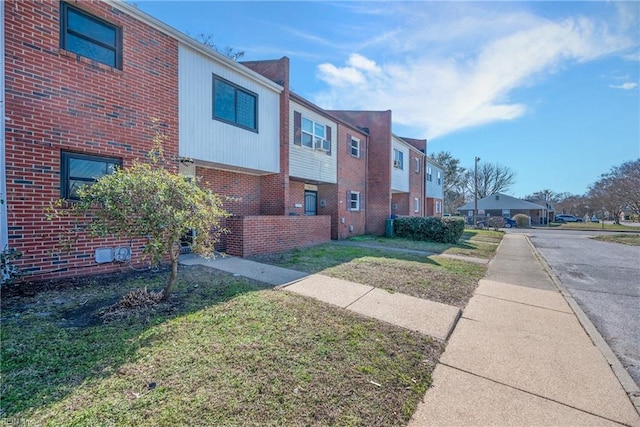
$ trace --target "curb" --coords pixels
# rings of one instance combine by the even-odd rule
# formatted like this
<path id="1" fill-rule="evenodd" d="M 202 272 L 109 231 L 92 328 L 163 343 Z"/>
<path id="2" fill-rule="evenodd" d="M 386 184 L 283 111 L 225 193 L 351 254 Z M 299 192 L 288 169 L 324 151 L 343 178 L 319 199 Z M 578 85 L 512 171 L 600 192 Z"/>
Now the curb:
<path id="1" fill-rule="evenodd" d="M 551 268 L 546 261 L 538 252 L 526 233 L 522 233 L 530 246 L 536 258 L 540 262 L 544 269 L 565 299 L 578 319 L 581 325 L 590 338 L 593 343 L 605 358 L 619 382 L 622 386 L 635 409 L 640 416 L 640 388 L 635 382 L 606 342 L 595 326 L 570 294 L 568 290 L 561 282 L 553 272 Z"/>

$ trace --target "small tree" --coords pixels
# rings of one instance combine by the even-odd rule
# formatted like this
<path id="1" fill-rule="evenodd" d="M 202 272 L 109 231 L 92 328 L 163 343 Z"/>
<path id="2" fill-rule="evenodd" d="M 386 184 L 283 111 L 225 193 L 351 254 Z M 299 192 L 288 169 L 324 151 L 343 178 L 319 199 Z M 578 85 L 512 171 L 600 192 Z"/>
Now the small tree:
<path id="1" fill-rule="evenodd" d="M 52 206 L 50 217 L 73 216 L 79 225 L 75 229 L 86 230 L 90 237 L 147 238 L 143 252 L 156 264 L 168 257 L 171 263 L 171 272 L 161 298 L 167 299 L 177 278 L 181 238 L 188 229 L 194 230 L 196 236 L 191 247 L 193 252 L 206 255 L 213 254 L 215 244 L 224 230 L 220 225 L 220 220 L 230 215 L 222 207 L 221 198 L 209 190 L 199 186 L 197 181 L 192 181 L 162 166 L 164 159 L 162 147 L 163 134 L 156 131 L 156 148 L 151 152 L 147 163 L 135 161 L 131 167 L 116 170 L 113 174 L 103 176 L 94 184 L 81 187 L 78 191 L 80 200 L 72 205 L 70 209 L 62 209 L 63 200 Z"/>

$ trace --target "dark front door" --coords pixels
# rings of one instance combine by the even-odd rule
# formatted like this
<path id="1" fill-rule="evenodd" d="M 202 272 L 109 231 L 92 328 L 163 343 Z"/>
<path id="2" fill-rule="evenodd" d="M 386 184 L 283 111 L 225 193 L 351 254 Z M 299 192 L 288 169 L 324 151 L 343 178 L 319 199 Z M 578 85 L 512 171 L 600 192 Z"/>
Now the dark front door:
<path id="1" fill-rule="evenodd" d="M 317 215 L 317 192 L 315 191 L 305 191 L 305 215 Z"/>

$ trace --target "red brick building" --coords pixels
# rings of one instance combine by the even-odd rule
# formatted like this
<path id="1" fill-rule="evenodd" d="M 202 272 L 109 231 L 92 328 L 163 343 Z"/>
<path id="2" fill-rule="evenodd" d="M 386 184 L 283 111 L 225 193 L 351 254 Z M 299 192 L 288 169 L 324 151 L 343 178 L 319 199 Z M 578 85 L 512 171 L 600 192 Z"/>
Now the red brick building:
<path id="1" fill-rule="evenodd" d="M 201 177 L 204 184 L 227 199 L 223 207 L 233 215 L 225 223 L 230 232 L 220 244 L 229 254 L 243 256 L 284 250 L 367 233 L 383 234 L 385 221 L 391 215 L 424 215 L 425 198 L 424 157 L 427 141 L 393 136 L 391 111 L 327 111 L 290 91 L 289 59 L 236 63 L 122 1 L 60 1 L 3 2 L 4 70 L 3 90 L 6 121 L 0 153 L 2 170 L 1 243 L 24 254 L 17 264 L 29 279 L 38 279 L 115 271 L 140 263 L 144 240 L 82 239 L 70 253 L 55 251 L 59 230 L 72 226 L 67 221 L 47 221 L 45 211 L 52 201 L 75 198 L 77 186 L 89 183 L 119 166 L 126 167 L 150 151 L 156 125 L 166 134 L 165 156 L 175 161 L 171 166 L 187 177 Z M 118 247 L 127 249 L 131 256 L 123 261 L 113 255 Z"/>
<path id="2" fill-rule="evenodd" d="M 2 4 L 4 9 L 6 122 L 5 133 L 6 202 L 9 246 L 24 254 L 17 262 L 25 274 L 41 278 L 102 272 L 122 267 L 116 264 L 96 264 L 93 251 L 99 247 L 131 246 L 136 243 L 99 239 L 82 239 L 69 254 L 52 252 L 57 240 L 56 230 L 68 224 L 46 221 L 45 208 L 53 201 L 63 198 L 73 198 L 78 185 L 91 180 L 94 173 L 105 173 L 116 165 L 128 167 L 134 159 L 145 155 L 152 147 L 152 118 L 158 118 L 167 139 L 165 150 L 168 157 L 178 156 L 178 42 L 167 34 L 106 2 L 84 2 L 62 3 L 55 1 L 9 1 Z M 88 26 L 99 29 L 100 39 L 92 39 L 81 32 Z"/>

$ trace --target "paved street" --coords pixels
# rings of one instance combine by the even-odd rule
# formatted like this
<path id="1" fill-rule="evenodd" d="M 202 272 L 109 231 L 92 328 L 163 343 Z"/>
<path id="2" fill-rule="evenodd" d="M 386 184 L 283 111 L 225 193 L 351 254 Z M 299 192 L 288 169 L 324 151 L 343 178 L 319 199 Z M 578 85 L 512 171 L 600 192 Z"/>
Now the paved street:
<path id="1" fill-rule="evenodd" d="M 553 271 L 595 326 L 638 385 L 640 383 L 640 247 L 595 241 L 589 237 L 602 232 L 591 232 L 537 229 L 533 230 L 529 229 L 515 232 L 525 232 L 538 251 L 545 259 Z"/>

